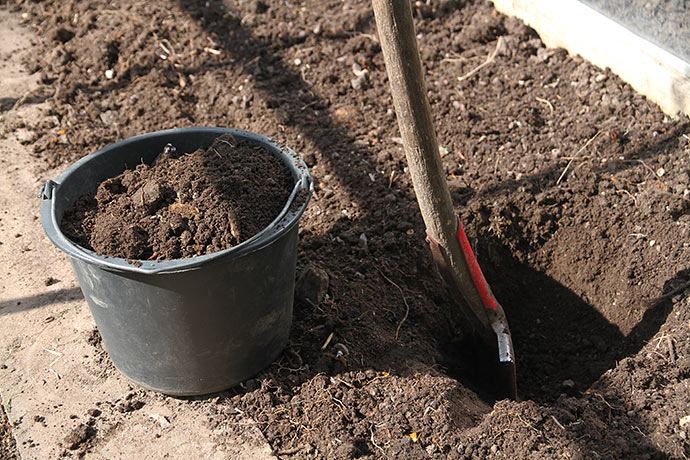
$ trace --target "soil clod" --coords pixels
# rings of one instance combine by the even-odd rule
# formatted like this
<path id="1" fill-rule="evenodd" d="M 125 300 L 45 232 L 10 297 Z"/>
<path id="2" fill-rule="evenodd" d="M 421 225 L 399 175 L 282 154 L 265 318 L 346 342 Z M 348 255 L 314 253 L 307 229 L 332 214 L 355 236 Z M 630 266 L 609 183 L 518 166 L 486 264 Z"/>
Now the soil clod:
<path id="1" fill-rule="evenodd" d="M 65 447 L 70 450 L 74 450 L 78 449 L 85 443 L 96 435 L 96 430 L 91 426 L 87 424 L 81 423 L 76 427 L 65 437 L 64 442 Z"/>
<path id="2" fill-rule="evenodd" d="M 301 274 L 296 282 L 295 295 L 299 301 L 306 302 L 314 306 L 318 306 L 323 302 L 328 291 L 329 281 L 328 273 L 323 269 L 309 265 Z"/>

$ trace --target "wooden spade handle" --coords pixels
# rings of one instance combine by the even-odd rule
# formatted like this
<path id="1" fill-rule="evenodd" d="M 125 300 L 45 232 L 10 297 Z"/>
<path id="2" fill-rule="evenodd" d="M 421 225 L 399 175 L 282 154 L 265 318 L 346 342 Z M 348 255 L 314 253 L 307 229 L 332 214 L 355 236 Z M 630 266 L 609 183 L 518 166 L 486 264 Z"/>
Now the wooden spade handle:
<path id="1" fill-rule="evenodd" d="M 454 279 L 467 305 L 483 327 L 490 328 L 488 315 L 470 275 L 456 236 L 458 231 L 457 220 L 440 159 L 439 150 L 424 82 L 424 77 L 418 50 L 411 9 L 410 0 L 372 0 L 373 6 L 382 49 L 390 82 L 394 105 L 418 204 L 429 235 L 444 251 L 451 267 Z"/>

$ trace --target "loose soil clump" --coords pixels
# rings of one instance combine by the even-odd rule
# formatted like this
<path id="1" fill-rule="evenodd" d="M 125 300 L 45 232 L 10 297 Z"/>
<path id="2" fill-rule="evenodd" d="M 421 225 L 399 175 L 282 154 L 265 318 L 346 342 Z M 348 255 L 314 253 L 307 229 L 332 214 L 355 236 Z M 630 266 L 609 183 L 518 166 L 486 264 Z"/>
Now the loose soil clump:
<path id="1" fill-rule="evenodd" d="M 62 224 L 62 229 L 69 238 L 81 245 L 102 255 L 137 260 L 165 260 L 191 257 L 220 251 L 242 243 L 265 228 L 280 212 L 287 202 L 292 188 L 290 173 L 283 163 L 260 146 L 250 142 L 237 143 L 232 135 L 220 136 L 209 149 L 199 149 L 192 153 L 180 152 L 170 143 L 151 165 L 141 164 L 101 183 L 96 191 L 81 197 L 65 215 Z"/>

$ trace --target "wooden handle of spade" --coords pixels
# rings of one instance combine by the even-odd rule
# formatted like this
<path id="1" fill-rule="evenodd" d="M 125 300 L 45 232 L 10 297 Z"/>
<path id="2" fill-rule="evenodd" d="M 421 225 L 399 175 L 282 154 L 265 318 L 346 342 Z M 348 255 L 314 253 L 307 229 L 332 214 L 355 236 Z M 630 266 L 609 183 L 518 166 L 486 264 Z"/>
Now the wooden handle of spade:
<path id="1" fill-rule="evenodd" d="M 424 82 L 424 77 L 418 50 L 411 9 L 410 0 L 372 0 L 373 8 L 399 126 L 416 196 L 429 236 L 436 241 L 445 253 L 455 281 L 467 304 L 483 327 L 490 328 L 488 315 L 470 275 L 457 238 L 458 224 L 440 159 L 439 150 Z"/>

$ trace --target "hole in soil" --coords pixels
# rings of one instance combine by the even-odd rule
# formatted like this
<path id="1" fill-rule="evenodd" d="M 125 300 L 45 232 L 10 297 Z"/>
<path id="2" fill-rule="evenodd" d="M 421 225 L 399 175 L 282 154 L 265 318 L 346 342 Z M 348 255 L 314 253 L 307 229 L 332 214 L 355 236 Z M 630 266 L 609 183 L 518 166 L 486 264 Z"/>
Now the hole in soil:
<path id="1" fill-rule="evenodd" d="M 626 337 L 617 326 L 608 321 L 596 308 L 584 301 L 570 289 L 547 275 L 515 259 L 506 247 L 494 241 L 482 241 L 478 250 L 481 264 L 497 298 L 505 310 L 511 327 L 517 360 L 517 385 L 520 399 L 528 399 L 544 402 L 554 401 L 562 393 L 574 395 L 585 391 L 605 372 L 626 356 L 634 354 L 656 333 L 668 314 L 668 305 L 661 304 L 649 309 L 641 320 Z M 442 349 L 448 374 L 461 381 L 486 400 L 495 400 L 497 393 L 495 369 L 486 366 L 484 361 L 495 364 L 497 357 L 487 356 L 471 344 L 460 341 L 447 341 Z"/>

